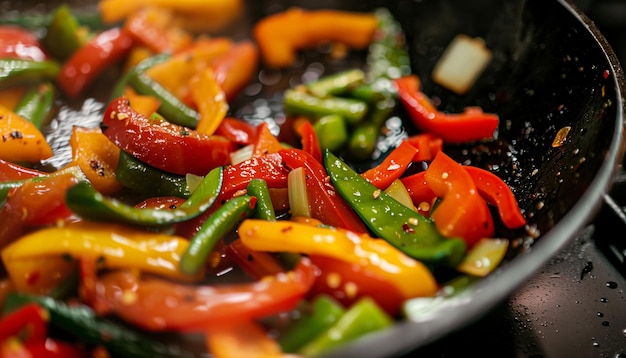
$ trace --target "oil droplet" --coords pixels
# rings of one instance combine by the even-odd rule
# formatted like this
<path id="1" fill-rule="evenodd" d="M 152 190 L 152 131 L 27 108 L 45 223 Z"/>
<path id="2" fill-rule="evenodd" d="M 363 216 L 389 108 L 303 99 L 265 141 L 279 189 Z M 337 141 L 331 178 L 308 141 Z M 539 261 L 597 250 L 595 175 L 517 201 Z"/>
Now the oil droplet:
<path id="1" fill-rule="evenodd" d="M 610 281 L 606 283 L 606 287 L 611 288 L 609 289 L 614 289 L 618 287 L 617 283 L 613 281 Z"/>
<path id="2" fill-rule="evenodd" d="M 596 348 L 600 346 L 601 345 L 597 342 L 593 342 L 593 347 L 597 347 Z"/>
<path id="3" fill-rule="evenodd" d="M 580 278 L 581 280 L 584 278 L 585 274 L 592 272 L 593 268 L 593 264 L 590 260 L 589 262 L 587 262 L 585 266 L 582 270 Z"/>
<path id="4" fill-rule="evenodd" d="M 597 312 L 597 316 L 600 317 L 604 317 L 604 314 L 601 312 Z"/>
<path id="5" fill-rule="evenodd" d="M 604 321 L 603 320 L 602 325 L 607 327 L 610 326 L 610 322 L 608 321 Z"/>
<path id="6" fill-rule="evenodd" d="M 600 302 L 606 303 L 607 301 L 608 303 L 608 299 L 603 297 L 601 299 L 600 297 Z"/>

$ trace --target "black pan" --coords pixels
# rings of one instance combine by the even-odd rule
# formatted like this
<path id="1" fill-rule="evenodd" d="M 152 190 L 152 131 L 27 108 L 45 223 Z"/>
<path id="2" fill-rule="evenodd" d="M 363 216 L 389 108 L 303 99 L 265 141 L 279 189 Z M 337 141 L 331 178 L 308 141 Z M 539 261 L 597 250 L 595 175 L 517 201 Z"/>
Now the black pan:
<path id="1" fill-rule="evenodd" d="M 624 74 L 613 51 L 594 25 L 586 16 L 565 0 L 477 0 L 473 1 L 451 0 L 346 1 L 318 0 L 313 1 L 251 0 L 246 3 L 246 12 L 227 31 L 237 37 L 248 37 L 253 23 L 263 16 L 295 6 L 307 8 L 334 8 L 365 11 L 381 6 L 387 7 L 402 24 L 408 40 L 413 71 L 421 77 L 424 92 L 442 103 L 442 109 L 457 113 L 468 105 L 479 105 L 486 111 L 499 113 L 501 123 L 494 141 L 464 146 L 447 146 L 446 150 L 461 162 L 487 168 L 499 175 L 512 187 L 529 222 L 529 229 L 518 233 L 499 229 L 499 235 L 511 238 L 515 247 L 498 270 L 460 296 L 434 308 L 417 322 L 404 321 L 385 331 L 373 334 L 327 355 L 331 357 L 377 357 L 396 356 L 439 339 L 476 321 L 509 295 L 563 248 L 597 213 L 603 196 L 611 186 L 624 151 Z M 458 33 L 483 38 L 494 54 L 493 61 L 483 75 L 467 94 L 459 96 L 435 84 L 429 75 L 448 42 Z M 280 118 L 280 91 L 290 83 L 301 80 L 302 66 L 279 72 L 267 72 L 280 79 L 274 86 L 266 86 L 253 96 L 243 93 L 237 100 L 233 114 L 254 121 L 268 114 L 255 107 L 261 97 L 274 118 Z M 551 145 L 558 130 L 565 126 L 572 128 L 564 145 L 556 148 Z M 326 74 L 340 69 L 341 65 L 327 65 Z M 303 56 L 303 66 L 317 58 Z M 405 131 L 415 131 L 409 125 Z"/>

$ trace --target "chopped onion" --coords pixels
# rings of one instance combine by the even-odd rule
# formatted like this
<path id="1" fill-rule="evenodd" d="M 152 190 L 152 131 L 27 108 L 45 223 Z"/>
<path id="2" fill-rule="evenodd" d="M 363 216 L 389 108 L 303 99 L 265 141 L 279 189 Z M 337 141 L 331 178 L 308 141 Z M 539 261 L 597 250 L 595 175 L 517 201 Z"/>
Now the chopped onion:
<path id="1" fill-rule="evenodd" d="M 405 206 L 417 212 L 408 191 L 402 182 L 398 179 L 395 179 L 384 191 L 393 198 Z"/>
<path id="2" fill-rule="evenodd" d="M 306 174 L 303 167 L 299 167 L 289 172 L 288 177 L 288 198 L 292 216 L 311 217 L 306 185 Z"/>
<path id="3" fill-rule="evenodd" d="M 458 266 L 457 270 L 464 273 L 475 276 L 483 277 L 487 275 L 499 266 L 507 251 L 510 242 L 507 239 L 487 238 L 482 239 L 472 247 L 463 260 Z"/>
<path id="4" fill-rule="evenodd" d="M 484 71 L 490 62 L 492 57 L 492 52 L 486 47 L 483 39 L 479 38 L 472 38 L 463 34 L 458 34 L 450 43 L 434 67 L 432 75 L 434 81 L 440 85 L 459 94 L 464 94 L 469 90 Z"/>
<path id="5" fill-rule="evenodd" d="M 190 173 L 186 174 L 186 183 L 190 193 L 196 192 L 195 191 L 203 180 L 204 178 L 203 176 L 199 176 L 194 174 Z"/>
<path id="6" fill-rule="evenodd" d="M 237 164 L 251 158 L 254 150 L 254 145 L 250 144 L 230 153 L 230 156 L 231 164 Z"/>

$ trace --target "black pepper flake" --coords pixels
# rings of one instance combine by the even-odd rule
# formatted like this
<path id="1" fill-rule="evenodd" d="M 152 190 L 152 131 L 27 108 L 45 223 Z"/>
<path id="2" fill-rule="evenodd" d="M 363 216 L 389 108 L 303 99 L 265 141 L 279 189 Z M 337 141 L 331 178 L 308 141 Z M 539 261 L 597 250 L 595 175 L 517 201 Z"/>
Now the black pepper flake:
<path id="1" fill-rule="evenodd" d="M 100 122 L 99 126 L 102 131 L 106 131 L 107 130 L 109 126 L 105 124 L 102 122 Z"/>
<path id="2" fill-rule="evenodd" d="M 22 139 L 23 137 L 23 136 L 22 132 L 18 131 L 12 131 L 11 134 L 10 133 L 12 139 Z"/>
<path id="3" fill-rule="evenodd" d="M 251 262 L 254 261 L 254 258 L 252 254 L 248 254 L 247 259 L 247 261 Z"/>
<path id="4" fill-rule="evenodd" d="M 190 134 L 188 130 L 187 129 L 183 127 L 182 129 L 181 127 L 181 133 L 180 131 L 181 136 L 186 136 Z"/>
<path id="5" fill-rule="evenodd" d="M 177 208 L 176 204 L 171 204 L 169 207 L 169 209 L 176 209 Z"/>

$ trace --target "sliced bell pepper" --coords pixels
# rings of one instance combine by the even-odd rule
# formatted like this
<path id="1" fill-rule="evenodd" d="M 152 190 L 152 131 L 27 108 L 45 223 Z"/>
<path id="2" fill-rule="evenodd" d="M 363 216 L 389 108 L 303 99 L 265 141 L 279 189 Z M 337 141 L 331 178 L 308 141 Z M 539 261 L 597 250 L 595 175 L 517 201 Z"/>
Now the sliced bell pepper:
<path id="1" fill-rule="evenodd" d="M 256 139 L 254 143 L 254 147 L 252 157 L 262 156 L 268 154 L 276 153 L 283 148 L 281 144 L 271 131 L 267 122 L 263 122 L 258 125 L 256 133 Z"/>
<path id="2" fill-rule="evenodd" d="M 438 197 L 428 185 L 425 178 L 425 172 L 423 171 L 400 179 L 407 190 L 415 207 L 419 213 L 429 218 L 432 209 Z"/>
<path id="3" fill-rule="evenodd" d="M 420 79 L 415 75 L 409 75 L 394 80 L 402 103 L 414 125 L 422 131 L 432 133 L 443 139 L 444 142 L 459 143 L 477 141 L 492 138 L 499 123 L 498 115 L 490 113 L 485 113 L 478 107 L 467 107 L 463 113 L 445 113 L 437 110 L 430 100 L 420 89 Z"/>
<path id="4" fill-rule="evenodd" d="M 0 58 L 0 88 L 7 88 L 16 86 L 36 84 L 45 81 L 52 81 L 57 79 L 62 67 L 56 61 L 50 60 L 38 61 L 26 59 L 6 58 Z"/>
<path id="5" fill-rule="evenodd" d="M 117 180 L 115 172 L 118 166 L 120 153 L 120 149 L 105 136 L 99 128 L 87 128 L 74 126 L 72 130 L 72 134 L 70 138 L 70 144 L 72 151 L 72 162 L 68 165 L 78 165 L 93 187 L 99 192 L 104 195 L 109 195 L 118 192 L 123 187 Z"/>
<path id="6" fill-rule="evenodd" d="M 42 160 L 50 158 L 53 154 L 52 149 L 39 129 L 34 124 L 18 115 L 6 107 L 0 106 L 0 133 L 1 137 L 0 144 L 0 159 L 15 162 L 38 162 Z"/>
<path id="7" fill-rule="evenodd" d="M 283 160 L 280 154 L 275 153 L 255 157 L 237 164 L 227 166 L 224 171 L 224 182 L 220 199 L 227 200 L 246 189 L 246 188 L 253 179 L 264 179 L 269 188 L 287 188 L 287 178 L 289 170 L 283 164 Z"/>
<path id="8" fill-rule="evenodd" d="M 212 135 L 227 113 L 229 108 L 224 92 L 218 83 L 215 78 L 214 71 L 210 68 L 205 68 L 194 76 L 191 80 L 189 85 L 192 98 L 199 113 L 199 119 L 196 127 L 196 131 L 207 135 Z"/>
<path id="9" fill-rule="evenodd" d="M 279 273 L 275 276 L 251 283 L 215 285 L 185 285 L 155 278 L 140 279 L 131 273 L 123 271 L 111 272 L 100 277 L 97 290 L 100 300 L 109 307 L 110 311 L 130 323 L 147 330 L 156 331 L 170 330 L 181 331 L 203 331 L 210 327 L 218 327 L 243 321 L 267 317 L 293 309 L 311 287 L 315 278 L 314 268 L 307 259 L 302 259 L 292 271 Z"/>
<path id="10" fill-rule="evenodd" d="M 70 98 L 76 98 L 91 86 L 96 79 L 105 69 L 123 59 L 129 52 L 133 44 L 131 36 L 123 29 L 114 27 L 98 34 L 71 55 L 69 59 L 64 63 L 57 79 L 58 84 L 65 94 Z"/>
<path id="11" fill-rule="evenodd" d="M 43 61 L 48 59 L 48 55 L 43 49 L 37 37 L 31 32 L 21 27 L 13 25 L 0 25 L 0 58 L 13 58 L 37 61 Z"/>
<path id="12" fill-rule="evenodd" d="M 350 205 L 374 234 L 388 242 L 407 255 L 415 259 L 432 264 L 445 264 L 455 267 L 465 254 L 466 247 L 465 242 L 459 237 L 443 235 L 431 220 L 408 208 L 368 182 L 333 154 L 327 151 L 324 163 L 330 178 L 337 191 Z"/>
<path id="13" fill-rule="evenodd" d="M 40 129 L 50 119 L 56 98 L 55 94 L 56 94 L 55 88 L 51 82 L 44 82 L 28 89 L 20 101 L 14 107 L 13 111 L 20 116 L 28 120 Z"/>
<path id="14" fill-rule="evenodd" d="M 123 91 L 123 96 L 129 99 L 131 107 L 137 112 L 147 117 L 152 115 L 157 112 L 162 102 L 157 97 L 150 95 L 141 95 L 136 92 L 132 87 L 126 86 Z"/>
<path id="15" fill-rule="evenodd" d="M 494 233 L 494 226 L 492 217 L 486 202 L 480 195 L 472 178 L 462 166 L 443 152 L 439 152 L 430 164 L 425 173 L 426 182 L 436 195 L 442 199 L 430 216 L 440 233 L 447 237 L 462 237 L 470 247 L 482 238 L 491 238 Z"/>
<path id="16" fill-rule="evenodd" d="M 27 179 L 40 176 L 47 174 L 48 173 L 33 169 L 29 168 L 4 160 L 0 159 L 0 182 L 7 181 L 11 181 Z"/>
<path id="17" fill-rule="evenodd" d="M 239 240 L 237 239 L 228 244 L 225 249 L 225 253 L 229 259 L 230 259 L 248 275 L 254 279 L 259 280 L 266 276 L 275 275 L 284 271 L 284 267 L 282 266 L 277 258 L 265 252 L 251 250 Z"/>
<path id="18" fill-rule="evenodd" d="M 133 268 L 170 277 L 189 280 L 189 276 L 183 274 L 178 270 L 180 256 L 186 249 L 189 241 L 179 237 L 166 235 L 108 223 L 84 222 L 78 222 L 59 227 L 53 227 L 42 229 L 26 235 L 2 250 L 2 258 L 9 275 L 13 275 L 12 270 L 12 263 L 21 260 L 44 256 L 58 256 L 69 255 L 73 257 L 86 257 L 102 261 L 103 266 L 109 268 Z"/>
<path id="19" fill-rule="evenodd" d="M 104 134 L 124 151 L 144 162 L 157 168 L 171 173 L 183 175 L 189 173 L 199 175 L 205 175 L 213 168 L 228 164 L 230 160 L 230 153 L 234 147 L 232 143 L 223 137 L 205 135 L 188 128 L 173 124 L 158 118 L 149 119 L 133 110 L 125 98 L 118 98 L 110 103 L 105 112 L 102 123 L 102 130 Z"/>
<path id="20" fill-rule="evenodd" d="M 443 150 L 443 139 L 437 136 L 432 133 L 422 133 L 410 136 L 404 140 L 414 146 L 419 151 L 414 155 L 413 161 L 431 161 L 435 156 L 438 152 Z"/>
<path id="21" fill-rule="evenodd" d="M 46 341 L 48 332 L 47 325 L 47 320 L 49 319 L 48 312 L 36 303 L 30 303 L 7 315 L 3 316 L 0 320 L 0 343 L 12 337 L 16 337 L 26 333 L 27 335 L 23 342 L 25 344 L 32 344 Z"/>
<path id="22" fill-rule="evenodd" d="M 211 61 L 210 65 L 215 75 L 215 79 L 224 92 L 227 100 L 231 103 L 239 93 L 251 80 L 256 73 L 258 65 L 258 49 L 255 43 L 251 41 L 240 41 L 233 44 L 226 52 L 215 58 Z"/>
<path id="23" fill-rule="evenodd" d="M 474 182 L 479 193 L 488 203 L 497 207 L 500 218 L 506 227 L 512 229 L 520 228 L 526 225 L 526 221 L 518 205 L 518 202 L 510 188 L 502 179 L 493 173 L 481 168 L 469 166 L 462 167 L 468 172 Z"/>
<path id="24" fill-rule="evenodd" d="M 22 85 L 20 86 L 14 86 L 6 88 L 0 88 L 0 105 L 9 109 L 13 110 L 17 104 L 21 101 L 27 90 L 29 86 Z"/>
<path id="25" fill-rule="evenodd" d="M 214 134 L 222 136 L 228 139 L 232 142 L 241 145 L 248 145 L 255 142 L 257 134 L 257 127 L 246 121 L 241 119 L 230 117 L 226 117 L 220 122 Z"/>
<path id="26" fill-rule="evenodd" d="M 328 175 L 324 166 L 311 155 L 299 149 L 283 149 L 279 153 L 284 162 L 291 170 L 302 167 L 305 171 L 306 175 L 306 193 L 308 198 L 311 217 L 318 219 L 327 225 L 343 228 L 359 233 L 366 233 L 367 229 L 361 220 L 342 197 L 337 194 L 336 190 L 331 184 L 328 179 Z"/>
<path id="27" fill-rule="evenodd" d="M 191 35 L 172 25 L 173 15 L 170 11 L 164 8 L 152 7 L 148 7 L 140 9 L 129 16 L 124 23 L 124 27 L 130 34 L 136 42 L 148 47 L 155 53 L 171 53 L 176 51 L 189 45 L 192 41 Z"/>
<path id="28" fill-rule="evenodd" d="M 360 13 L 335 10 L 307 10 L 300 8 L 291 8 L 288 10 L 272 15 L 260 20 L 255 26 L 253 32 L 254 37 L 258 44 L 265 64 L 269 67 L 288 67 L 295 62 L 298 50 L 315 47 L 320 44 L 337 42 L 355 49 L 365 49 L 371 42 L 377 26 L 377 20 L 373 13 Z"/>
<path id="29" fill-rule="evenodd" d="M 296 132 L 300 135 L 302 150 L 312 155 L 318 162 L 322 163 L 322 152 L 319 140 L 315 129 L 309 120 L 305 119 L 301 119 L 295 123 L 296 128 Z"/>
<path id="30" fill-rule="evenodd" d="M 209 328 L 206 333 L 206 338 L 207 346 L 214 358 L 246 357 L 251 358 L 277 358 L 284 357 L 281 347 L 275 340 L 270 337 L 268 332 L 261 327 L 258 323 L 251 321 L 242 321 L 235 324 L 226 324 L 216 328 Z"/>
<path id="31" fill-rule="evenodd" d="M 411 163 L 418 152 L 417 148 L 416 148 L 408 142 L 403 141 L 387 155 L 380 164 L 362 173 L 361 176 L 370 183 L 379 189 L 384 190 L 395 180 L 400 178 Z"/>
<path id="32" fill-rule="evenodd" d="M 437 289 L 437 283 L 428 268 L 422 263 L 407 256 L 383 240 L 379 240 L 371 237 L 366 234 L 358 234 L 348 230 L 337 228 L 313 226 L 306 224 L 280 220 L 272 222 L 255 219 L 245 219 L 238 229 L 239 236 L 243 243 L 250 248 L 257 251 L 284 252 L 292 252 L 313 255 L 327 256 L 366 268 L 395 286 L 404 298 L 433 295 Z"/>

